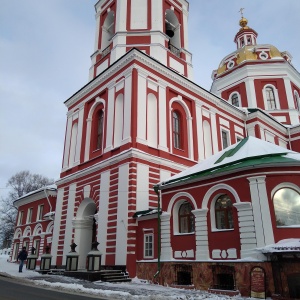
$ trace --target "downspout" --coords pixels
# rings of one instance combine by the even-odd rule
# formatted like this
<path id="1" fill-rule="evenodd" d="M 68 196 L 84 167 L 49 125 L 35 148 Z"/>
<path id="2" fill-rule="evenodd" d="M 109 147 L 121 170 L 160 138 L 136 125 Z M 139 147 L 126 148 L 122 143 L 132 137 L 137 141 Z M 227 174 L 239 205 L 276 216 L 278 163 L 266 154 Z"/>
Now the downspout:
<path id="1" fill-rule="evenodd" d="M 48 195 L 46 191 L 46 186 L 44 189 L 44 192 L 48 201 L 50 208 L 50 212 L 52 212 L 52 206 L 49 199 Z M 50 220 L 54 220 L 53 219 L 50 215 L 49 218 L 50 216 Z"/>
<path id="2" fill-rule="evenodd" d="M 246 117 L 244 122 L 245 136 L 246 138 L 248 136 L 247 129 L 247 123 L 246 123 L 248 119 L 248 113 L 249 113 L 247 109 L 246 108 L 245 114 L 246 112 Z"/>
<path id="3" fill-rule="evenodd" d="M 158 254 L 157 267 L 157 272 L 155 273 L 154 278 L 158 277 L 160 273 L 161 269 L 160 261 L 161 251 L 161 227 L 160 210 L 160 192 L 159 187 L 160 186 L 156 185 L 154 186 L 154 190 L 158 197 L 158 202 L 157 206 L 158 212 L 158 235 L 157 250 Z"/>
<path id="4" fill-rule="evenodd" d="M 289 149 L 292 150 L 291 144 L 291 140 L 290 127 L 288 127 L 288 131 L 289 141 Z"/>

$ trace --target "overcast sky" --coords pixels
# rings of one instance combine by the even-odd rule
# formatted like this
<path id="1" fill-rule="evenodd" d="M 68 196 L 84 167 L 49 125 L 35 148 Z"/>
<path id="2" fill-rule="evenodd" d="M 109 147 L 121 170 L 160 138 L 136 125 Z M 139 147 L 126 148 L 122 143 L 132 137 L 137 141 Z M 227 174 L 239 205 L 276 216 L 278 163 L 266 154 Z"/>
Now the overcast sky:
<path id="1" fill-rule="evenodd" d="M 94 50 L 95 16 L 94 5 L 97 0 L 0 0 L 0 155 L 0 197 L 7 194 L 6 181 L 18 171 L 27 170 L 58 180 L 61 166 L 67 110 L 63 102 L 87 83 L 90 64 L 90 56 Z M 195 82 L 209 90 L 211 83 L 211 72 L 218 67 L 222 58 L 235 50 L 234 37 L 239 29 L 240 7 L 245 8 L 244 15 L 249 21 L 248 25 L 258 32 L 258 43 L 272 44 L 282 51 L 288 50 L 293 57 L 293 65 L 300 71 L 300 35 L 299 31 L 300 17 L 300 0 L 294 0 L 225 0 L 190 0 L 189 33 L 189 50 L 193 55 L 193 64 L 195 72 Z"/>

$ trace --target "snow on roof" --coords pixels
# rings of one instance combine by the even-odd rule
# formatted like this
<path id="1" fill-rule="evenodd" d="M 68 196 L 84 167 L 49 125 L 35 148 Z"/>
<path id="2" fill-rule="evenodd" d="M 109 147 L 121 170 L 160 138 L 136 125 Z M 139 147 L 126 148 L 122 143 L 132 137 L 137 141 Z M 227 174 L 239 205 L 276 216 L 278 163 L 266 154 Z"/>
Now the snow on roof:
<path id="1" fill-rule="evenodd" d="M 264 253 L 272 253 L 277 252 L 275 253 L 282 252 L 300 252 L 300 239 L 296 239 L 290 238 L 292 239 L 285 239 L 278 242 L 274 244 L 272 244 L 262 248 L 257 249 L 260 250 Z"/>
<path id="2" fill-rule="evenodd" d="M 54 191 L 58 190 L 57 189 L 57 188 L 56 184 L 52 184 L 52 185 L 45 186 L 36 190 L 30 192 L 22 196 L 16 200 L 14 201 L 17 201 L 21 199 L 25 198 L 29 196 L 45 190 Z"/>
<path id="3" fill-rule="evenodd" d="M 245 162 L 248 161 L 248 165 L 257 165 L 263 163 L 279 163 L 297 161 L 300 163 L 300 153 L 292 151 L 287 149 L 251 136 L 250 136 L 237 143 L 232 145 L 203 161 L 173 176 L 167 180 L 158 184 L 161 186 L 191 178 L 190 176 L 198 174 L 199 176 L 209 170 L 211 175 L 212 174 L 226 169 L 224 168 L 230 166 L 230 169 L 236 169 L 240 167 L 245 166 Z M 272 158 L 271 160 L 267 160 L 266 158 Z"/>

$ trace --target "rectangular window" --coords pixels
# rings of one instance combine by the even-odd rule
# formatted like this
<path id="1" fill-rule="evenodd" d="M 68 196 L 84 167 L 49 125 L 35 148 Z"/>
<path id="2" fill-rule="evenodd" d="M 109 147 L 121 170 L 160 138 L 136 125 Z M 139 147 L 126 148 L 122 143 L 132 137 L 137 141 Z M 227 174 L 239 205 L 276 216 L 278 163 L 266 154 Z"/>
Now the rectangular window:
<path id="1" fill-rule="evenodd" d="M 32 219 L 32 214 L 33 208 L 29 208 L 27 212 L 27 219 L 26 223 L 31 223 Z"/>
<path id="2" fill-rule="evenodd" d="M 18 259 L 19 249 L 19 243 L 16 243 L 14 247 L 14 249 L 13 260 L 17 260 Z"/>
<path id="3" fill-rule="evenodd" d="M 222 143 L 223 149 L 227 148 L 229 145 L 229 135 L 227 131 L 222 130 L 221 132 L 222 138 Z"/>
<path id="4" fill-rule="evenodd" d="M 43 204 L 38 206 L 37 220 L 43 220 L 43 215 L 44 205 Z"/>
<path id="5" fill-rule="evenodd" d="M 40 240 L 35 240 L 34 243 L 35 252 L 36 256 L 39 256 Z"/>
<path id="6" fill-rule="evenodd" d="M 145 234 L 144 237 L 144 257 L 147 258 L 153 258 L 153 235 L 152 233 L 150 234 Z"/>
<path id="7" fill-rule="evenodd" d="M 26 241 L 24 242 L 22 247 L 25 247 L 27 252 L 29 249 L 29 241 Z"/>
<path id="8" fill-rule="evenodd" d="M 21 225 L 23 221 L 23 211 L 19 211 L 18 220 L 17 225 Z"/>

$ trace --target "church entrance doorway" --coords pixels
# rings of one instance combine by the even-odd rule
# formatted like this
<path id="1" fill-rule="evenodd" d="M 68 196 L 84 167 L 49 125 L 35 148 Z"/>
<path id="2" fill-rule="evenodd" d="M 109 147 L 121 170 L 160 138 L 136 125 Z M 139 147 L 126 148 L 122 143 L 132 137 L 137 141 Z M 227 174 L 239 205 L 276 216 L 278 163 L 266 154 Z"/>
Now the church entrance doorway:
<path id="1" fill-rule="evenodd" d="M 79 255 L 78 265 L 78 269 L 86 269 L 87 254 L 91 251 L 92 246 L 92 242 L 96 240 L 96 226 L 95 215 L 97 211 L 96 205 L 92 199 L 88 198 L 82 201 L 79 207 L 77 212 L 76 217 L 73 221 L 73 227 L 75 230 L 75 234 L 74 241 L 77 245 L 76 251 Z"/>

